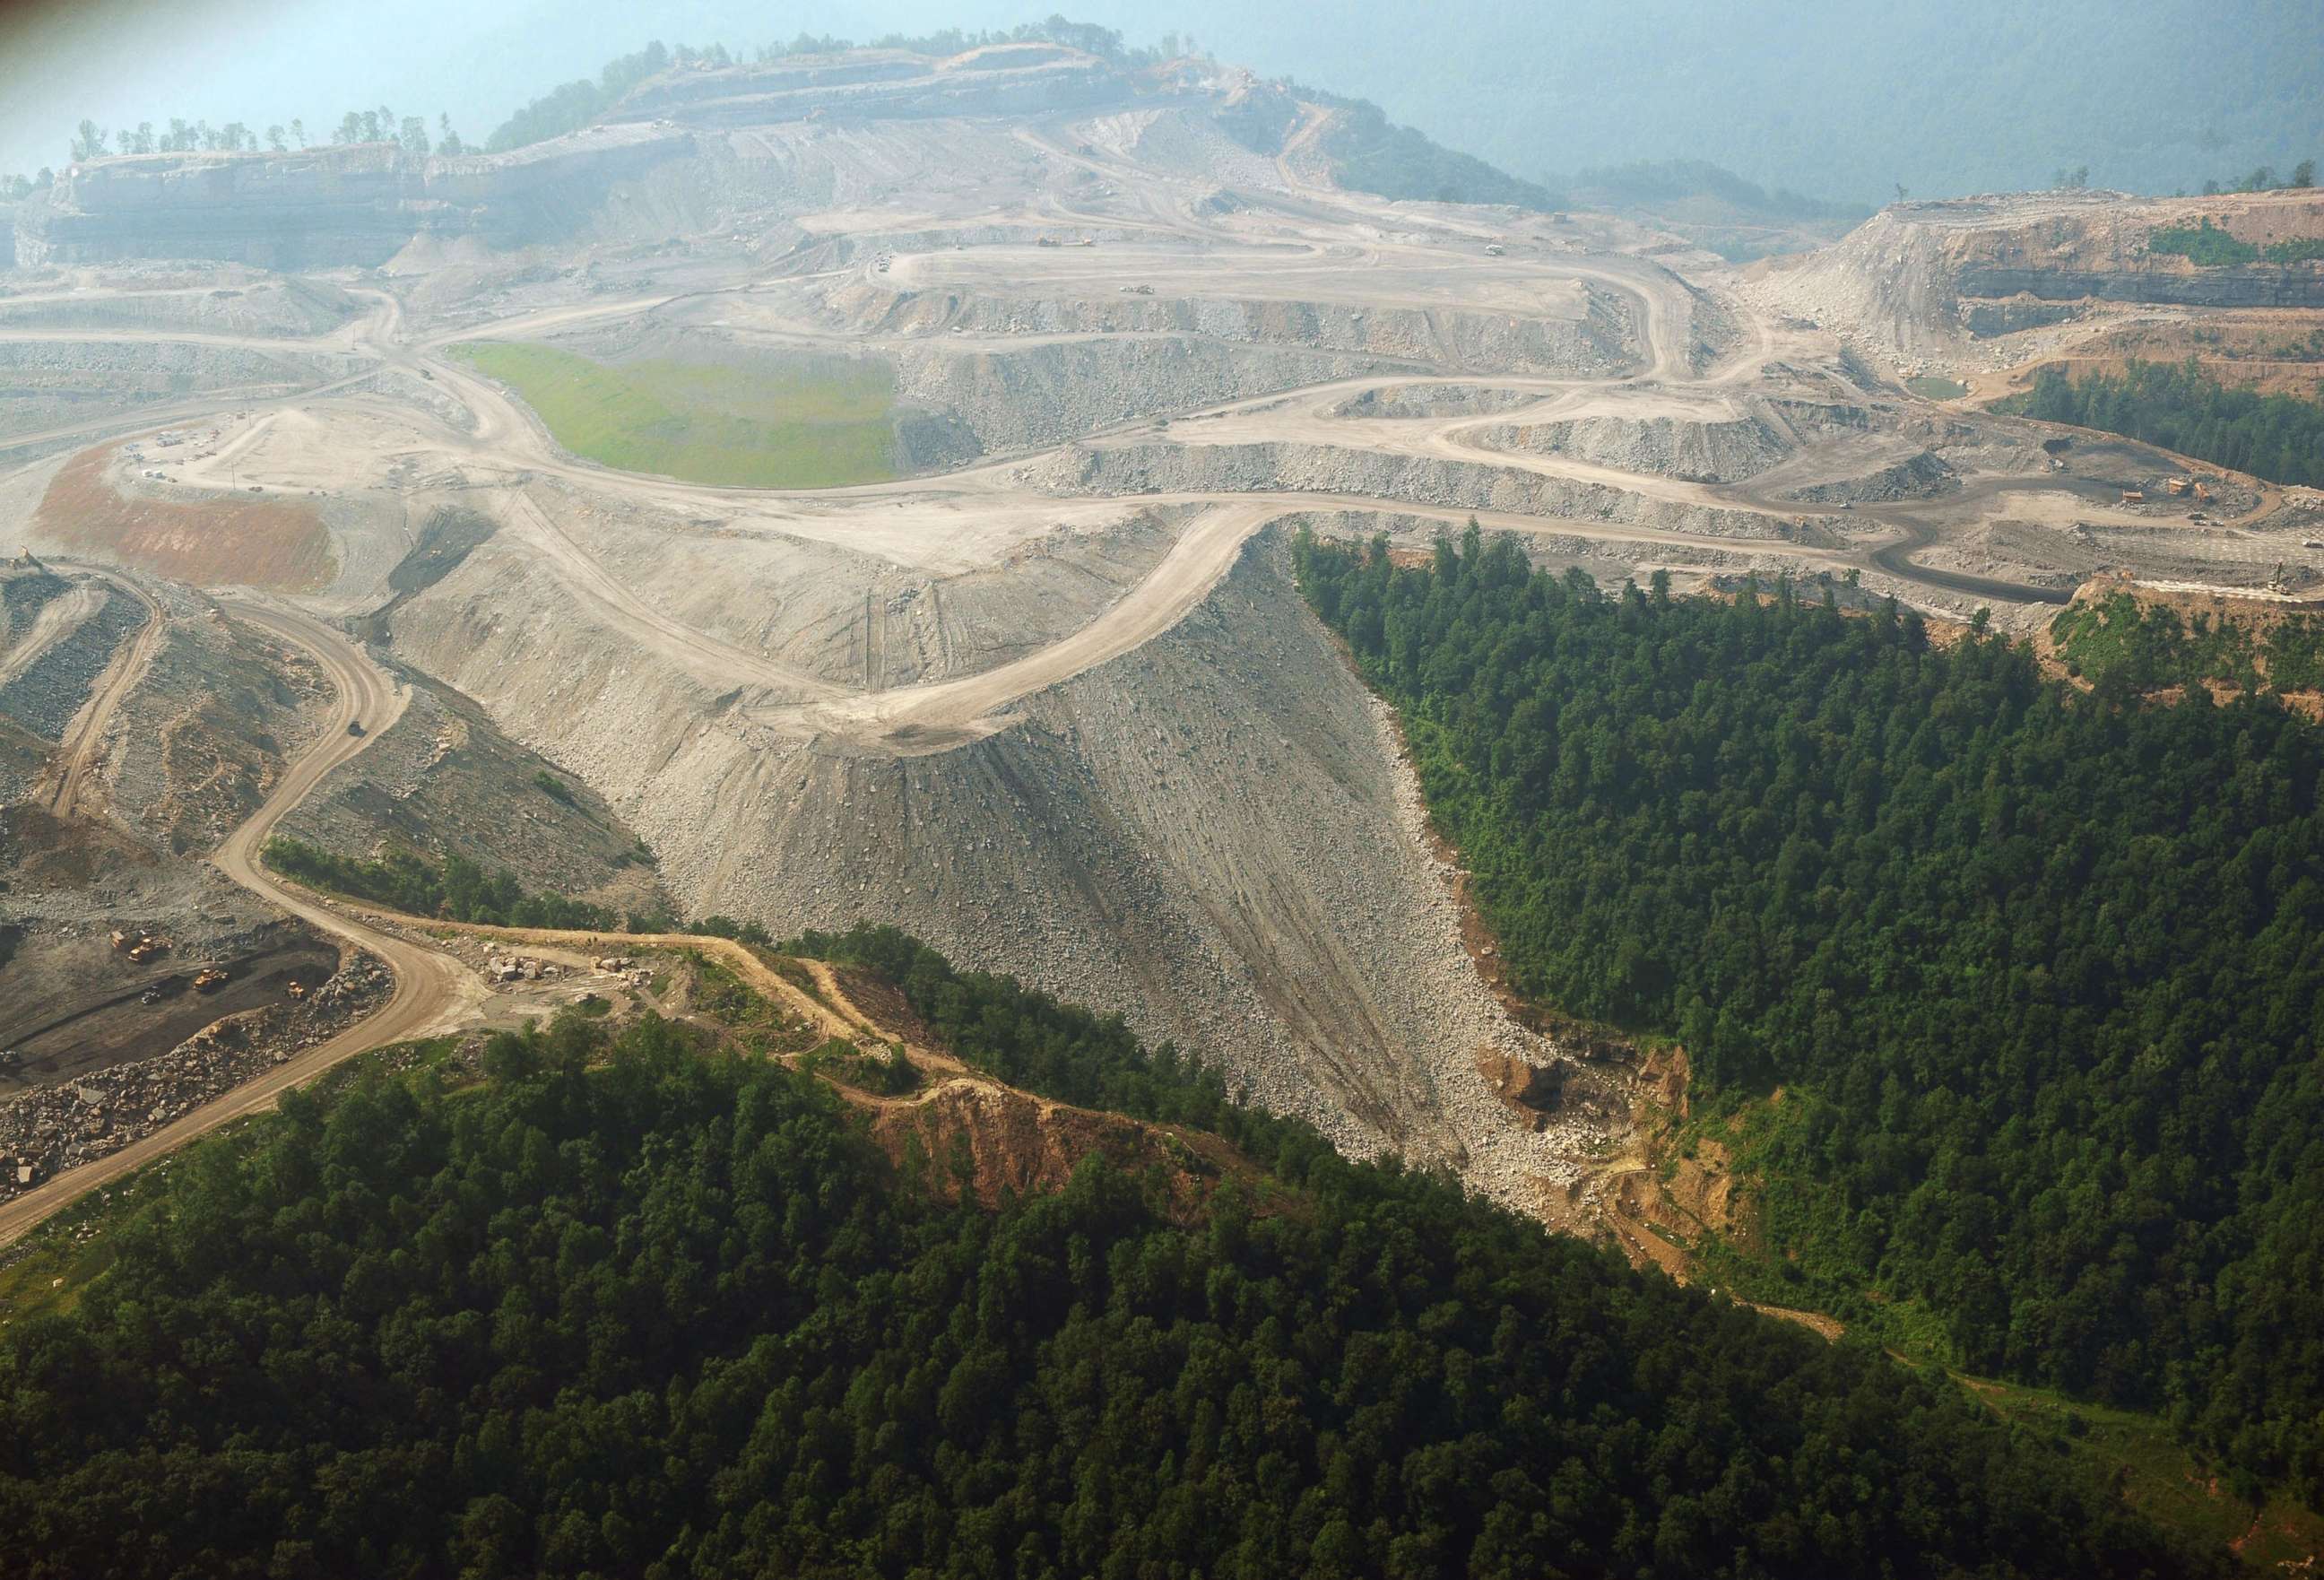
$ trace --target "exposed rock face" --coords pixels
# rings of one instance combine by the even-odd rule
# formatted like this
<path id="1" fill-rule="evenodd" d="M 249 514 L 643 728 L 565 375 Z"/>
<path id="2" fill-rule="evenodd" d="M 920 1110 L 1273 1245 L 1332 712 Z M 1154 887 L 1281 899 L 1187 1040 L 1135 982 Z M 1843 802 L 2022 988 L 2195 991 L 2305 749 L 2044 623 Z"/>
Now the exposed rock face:
<path id="1" fill-rule="evenodd" d="M 2324 308 L 2324 272 L 2307 266 L 2252 265 L 2244 267 L 2208 269 L 2196 273 L 2137 270 L 2108 271 L 2058 271 L 2022 267 L 1969 267 L 1958 276 L 1958 288 L 1963 297 L 2000 298 L 2026 295 L 2046 301 L 2096 300 L 2227 308 Z"/>
<path id="2" fill-rule="evenodd" d="M 2104 310 L 2101 303 L 2163 304 L 2208 309 L 2324 307 L 2324 269 L 2312 264 L 2205 267 L 2153 245 L 2158 233 L 2209 223 L 2254 246 L 2324 236 L 2324 202 L 2313 190 L 2288 190 L 2207 198 L 2138 199 L 2116 192 L 2047 192 L 1893 205 L 1876 215 L 1835 245 L 1764 276 L 1765 300 L 1784 311 L 1836 328 L 1860 346 L 1904 361 L 1962 355 L 1971 339 L 1985 340 L 2041 328 Z M 2080 312 L 2049 304 L 2087 303 Z"/>
<path id="3" fill-rule="evenodd" d="M 143 258 L 204 258 L 281 270 L 378 265 L 422 233 L 480 236 L 502 247 L 555 238 L 576 230 L 613 183 L 692 149 L 688 134 L 666 127 L 600 128 L 504 155 L 444 160 L 414 157 L 385 143 L 272 153 L 178 153 L 108 159 L 74 168 L 18 211 L 15 250 L 21 266 L 88 264 Z"/>
<path id="4" fill-rule="evenodd" d="M 1687 531 L 1695 535 L 1767 541 L 1794 536 L 1794 523 L 1751 511 L 1674 502 L 1563 477 L 1508 470 L 1484 463 L 1301 443 L 1261 443 L 1173 447 L 1128 442 L 1072 447 L 1027 464 L 1026 480 L 1064 494 L 1127 494 L 1185 492 L 1299 492 L 1408 502 L 1438 507 L 1625 522 Z"/>
<path id="5" fill-rule="evenodd" d="M 2071 304 L 2042 302 L 2026 297 L 1999 300 L 1962 303 L 1962 323 L 1973 337 L 1988 338 L 2071 321 L 2081 316 L 2080 307 Z"/>

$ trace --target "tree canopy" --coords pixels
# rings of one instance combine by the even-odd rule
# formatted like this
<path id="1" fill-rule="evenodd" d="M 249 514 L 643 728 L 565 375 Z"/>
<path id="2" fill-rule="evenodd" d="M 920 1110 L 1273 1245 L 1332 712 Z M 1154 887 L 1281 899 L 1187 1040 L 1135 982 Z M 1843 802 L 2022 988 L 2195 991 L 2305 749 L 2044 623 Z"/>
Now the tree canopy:
<path id="1" fill-rule="evenodd" d="M 2041 368 L 2033 389 L 2002 408 L 2044 420 L 2060 421 L 2120 434 L 2282 484 L 2324 485 L 2324 377 L 2319 377 L 2318 401 L 2225 386 L 2192 358 L 2179 365 L 2130 361 L 2120 376 L 2097 373 L 2075 382 L 2055 365 Z"/>
<path id="2" fill-rule="evenodd" d="M 1609 599 L 1583 574 L 1536 574 L 1508 538 L 1485 548 L 1474 527 L 1425 569 L 1304 539 L 1297 554 L 1307 594 L 1404 716 L 1434 818 L 1462 854 L 1516 986 L 1566 1011 L 1679 1037 L 1704 1103 L 1746 1120 L 1785 1277 L 1853 1316 L 1924 1307 L 1957 1363 L 2170 1415 L 2204 1446 L 2324 1503 L 2324 1081 L 2317 1038 L 2324 1009 L 2324 734 L 2263 696 L 2149 707 L 2128 673 L 2104 677 L 2089 697 L 2045 679 L 2026 650 L 1979 634 L 1943 649 L 1894 604 L 1865 618 L 1794 597 L 1672 600 L 1664 582 Z"/>
<path id="3" fill-rule="evenodd" d="M 1447 1180 L 1341 1159 L 1303 1125 L 1253 1117 L 1270 1180 L 1263 1196 L 1227 1186 L 1193 1222 L 1139 1179 L 1091 1160 L 1060 1193 L 984 1209 L 940 1205 L 873 1149 L 830 1087 L 776 1065 L 708 1050 L 676 1026 L 567 1021 L 491 1044 L 481 1090 L 373 1071 L 327 1100 L 290 1095 L 279 1117 L 208 1146 L 122 1229 L 115 1263 L 71 1314 L 20 1323 L 0 1344 L 0 1574 L 28 1576 L 449 1575 L 1380 1576 L 2213 1574 L 1941 1381 L 1905 1373 L 1868 1345 L 1831 1345 L 1467 1198 Z M 986 1056 L 1050 1060 L 1070 1083 L 1121 1051 L 1084 1016 L 915 954 L 915 1002 L 979 1026 Z"/>

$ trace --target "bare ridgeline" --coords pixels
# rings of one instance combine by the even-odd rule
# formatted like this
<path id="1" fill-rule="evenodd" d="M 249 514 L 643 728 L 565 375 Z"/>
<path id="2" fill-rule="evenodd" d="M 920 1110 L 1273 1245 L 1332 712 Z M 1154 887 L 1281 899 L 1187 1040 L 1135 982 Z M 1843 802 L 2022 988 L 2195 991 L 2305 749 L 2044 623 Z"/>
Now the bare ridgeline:
<path id="1" fill-rule="evenodd" d="M 939 60 L 881 51 L 652 78 L 588 130 L 509 154 L 425 160 L 383 146 L 97 160 L 14 214 L 14 273 L 0 273 L 0 539 L 32 551 L 0 583 L 0 777 L 7 780 L 0 1137 L 159 1123 L 186 1108 L 150 1071 L 238 1072 L 272 1056 L 171 1053 L 207 1025 L 192 966 L 226 971 L 245 1012 L 347 974 L 378 941 L 358 916 L 287 922 L 213 847 L 279 831 L 350 856 L 391 847 L 473 860 L 608 907 L 750 919 L 774 932 L 893 920 L 968 966 L 1007 970 L 1227 1066 L 1265 1103 L 1310 1117 L 1345 1145 L 1448 1162 L 1501 1201 L 1561 1217 L 1592 1206 L 1644 1102 L 1674 1093 L 1618 1048 L 1524 1029 L 1496 1003 L 1393 730 L 1291 586 L 1285 547 L 1297 527 L 1420 550 L 1469 521 L 1610 587 L 1666 569 L 1682 590 L 1788 576 L 2028 630 L 2101 568 L 2249 592 L 2312 580 L 2317 503 L 2131 444 L 1990 415 L 1977 405 L 2028 362 L 2227 316 L 2313 310 L 2314 266 L 2195 273 L 2136 237 L 2203 212 L 2264 240 L 2324 230 L 2306 196 L 2151 204 L 2095 194 L 1898 206 L 1822 253 L 1736 270 L 1644 217 L 1388 200 L 1340 184 L 1332 109 L 1206 60 L 1131 71 L 1064 47 L 1023 44 Z M 742 475 L 708 438 L 649 452 L 522 394 L 542 357 L 666 414 L 672 390 L 812 462 L 861 450 L 844 485 Z M 871 406 L 801 432 L 750 393 L 844 386 Z M 456 1024 L 490 1008 L 428 979 L 397 1025 Z M 171 937 L 174 955 L 134 961 L 106 940 L 125 926 Z M 1905 379 L 1975 380 L 1969 399 L 1925 399 Z M 386 711 L 332 717 L 358 679 Z M 367 974 L 329 1002 L 375 999 Z"/>

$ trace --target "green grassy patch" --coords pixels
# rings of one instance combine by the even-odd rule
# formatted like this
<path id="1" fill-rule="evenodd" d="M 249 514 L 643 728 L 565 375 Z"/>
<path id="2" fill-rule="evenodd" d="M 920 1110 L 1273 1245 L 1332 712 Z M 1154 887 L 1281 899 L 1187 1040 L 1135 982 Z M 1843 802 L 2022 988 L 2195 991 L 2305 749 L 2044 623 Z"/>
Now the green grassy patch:
<path id="1" fill-rule="evenodd" d="M 898 475 L 892 374 L 880 364 L 835 356 L 768 359 L 750 367 L 661 357 L 613 365 L 547 345 L 484 342 L 456 348 L 462 359 L 510 388 L 537 412 L 558 443 L 575 454 L 613 467 L 717 485 L 814 488 L 885 481 Z"/>
<path id="2" fill-rule="evenodd" d="M 2101 602 L 2070 607 L 2052 622 L 2052 635 L 2071 674 L 2097 682 L 2119 673 L 2133 690 L 2216 683 L 2291 693 L 2324 688 L 2324 616 L 2303 613 L 2288 614 L 2264 624 L 2198 611 L 2185 620 L 2166 605 L 2145 606 L 2128 593 L 2116 593 Z"/>
<path id="3" fill-rule="evenodd" d="M 829 1038 L 802 1056 L 798 1067 L 866 1091 L 891 1096 L 907 1095 L 920 1085 L 919 1070 L 910 1062 L 902 1043 L 890 1043 L 883 1054 L 872 1054 L 844 1038 Z"/>
<path id="4" fill-rule="evenodd" d="M 2260 247 L 2242 240 L 2216 226 L 2210 217 L 2203 217 L 2197 226 L 2182 225 L 2155 229 L 2146 239 L 2150 253 L 2183 255 L 2200 267 L 2230 267 L 2246 265 L 2258 260 L 2262 254 Z"/>
<path id="5" fill-rule="evenodd" d="M 111 1266 L 115 1252 L 106 1232 L 142 1203 L 157 1196 L 156 1182 L 147 1180 L 150 1169 L 66 1206 L 0 1259 L 0 1335 L 34 1317 L 69 1313 L 86 1289 Z"/>
<path id="6" fill-rule="evenodd" d="M 1904 380 L 1906 388 L 1915 394 L 1926 399 L 1942 401 L 1957 399 L 1968 393 L 1968 386 L 1961 382 L 1938 375 L 1923 375 Z"/>
<path id="7" fill-rule="evenodd" d="M 724 1028 L 736 1045 L 761 1055 L 802 1052 L 816 1046 L 817 1039 L 800 1020 L 752 988 L 735 972 L 705 954 L 688 952 L 685 957 L 693 973 L 693 1003 L 698 1013 Z"/>

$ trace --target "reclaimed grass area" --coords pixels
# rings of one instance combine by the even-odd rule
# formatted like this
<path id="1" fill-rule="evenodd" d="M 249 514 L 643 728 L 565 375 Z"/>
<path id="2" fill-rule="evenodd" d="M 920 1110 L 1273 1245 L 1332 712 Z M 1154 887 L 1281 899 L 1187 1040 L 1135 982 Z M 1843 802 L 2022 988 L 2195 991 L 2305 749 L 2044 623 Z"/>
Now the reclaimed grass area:
<path id="1" fill-rule="evenodd" d="M 818 488 L 887 481 L 899 473 L 891 373 L 881 364 L 835 357 L 768 358 L 748 366 L 663 358 L 613 365 L 541 344 L 482 342 L 456 348 L 464 361 L 510 388 L 537 412 L 558 443 L 575 455 L 613 467 L 707 485 L 783 488 Z"/>

